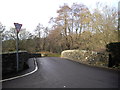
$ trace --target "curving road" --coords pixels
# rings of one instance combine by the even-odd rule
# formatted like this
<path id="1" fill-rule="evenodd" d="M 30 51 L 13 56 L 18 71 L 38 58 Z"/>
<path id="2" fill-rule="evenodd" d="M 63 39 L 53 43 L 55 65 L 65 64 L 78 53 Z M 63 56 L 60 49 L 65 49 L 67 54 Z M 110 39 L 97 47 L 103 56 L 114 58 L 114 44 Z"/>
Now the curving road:
<path id="1" fill-rule="evenodd" d="M 37 58 L 37 62 L 38 68 L 37 72 L 34 73 L 30 75 L 20 78 L 13 80 L 3 82 L 2 85 L 3 88 L 117 88 L 119 87 L 118 83 L 120 83 L 119 81 L 118 72 L 104 69 L 92 67 L 85 65 L 72 61 L 65 59 L 54 57 L 46 57 L 42 58 Z M 30 71 L 31 67 L 32 67 L 33 69 L 34 65 L 33 63 L 30 63 L 30 69 L 27 71 L 26 72 Z M 33 59 L 30 59 L 29 62 L 32 62 Z"/>

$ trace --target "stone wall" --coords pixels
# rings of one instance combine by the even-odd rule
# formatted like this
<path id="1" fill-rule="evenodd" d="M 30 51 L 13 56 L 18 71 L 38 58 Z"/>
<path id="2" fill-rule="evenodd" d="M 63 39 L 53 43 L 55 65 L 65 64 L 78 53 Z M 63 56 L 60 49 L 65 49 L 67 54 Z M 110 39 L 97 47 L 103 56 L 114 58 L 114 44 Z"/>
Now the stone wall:
<path id="1" fill-rule="evenodd" d="M 9 73 L 16 72 L 16 62 L 17 64 L 16 57 L 16 53 L 6 53 L 2 54 L 2 74 L 4 75 Z M 41 57 L 41 55 L 39 54 L 24 52 L 19 52 L 19 71 L 23 70 L 27 68 L 28 68 L 27 61 L 29 58 L 37 57 Z"/>
<path id="2" fill-rule="evenodd" d="M 5 74 L 7 73 L 16 71 L 16 62 L 17 64 L 16 59 L 16 53 L 5 53 L 7 54 L 2 54 L 2 73 Z M 19 71 L 24 69 L 25 66 L 29 57 L 28 53 L 26 52 L 19 52 Z"/>
<path id="3" fill-rule="evenodd" d="M 88 64 L 92 65 L 99 66 L 107 67 L 108 65 L 108 53 L 106 52 L 96 52 L 92 51 L 80 50 L 66 50 L 62 52 L 61 55 L 62 58 L 67 58 L 68 59 L 77 61 L 81 63 Z"/>

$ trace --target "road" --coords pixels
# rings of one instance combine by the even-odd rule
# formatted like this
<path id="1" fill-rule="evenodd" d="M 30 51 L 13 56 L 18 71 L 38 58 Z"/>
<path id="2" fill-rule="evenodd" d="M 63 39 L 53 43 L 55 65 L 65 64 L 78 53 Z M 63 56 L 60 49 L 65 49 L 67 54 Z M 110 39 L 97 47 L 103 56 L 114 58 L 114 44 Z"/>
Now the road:
<path id="1" fill-rule="evenodd" d="M 72 61 L 65 59 L 54 57 L 45 57 L 43 58 L 37 58 L 38 69 L 37 72 L 34 73 L 30 75 L 20 78 L 14 80 L 6 81 L 2 83 L 4 89 L 5 88 L 118 88 L 119 84 L 118 86 L 119 79 L 118 76 L 118 72 L 113 71 L 99 68 L 92 67 L 85 65 L 81 64 L 77 62 Z M 32 65 L 29 66 L 33 67 Z"/>

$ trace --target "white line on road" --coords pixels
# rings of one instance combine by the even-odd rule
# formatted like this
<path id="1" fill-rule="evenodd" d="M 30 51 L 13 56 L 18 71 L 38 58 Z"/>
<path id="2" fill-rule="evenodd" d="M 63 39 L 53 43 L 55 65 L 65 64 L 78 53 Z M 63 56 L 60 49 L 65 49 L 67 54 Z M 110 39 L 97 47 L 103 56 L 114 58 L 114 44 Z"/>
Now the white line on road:
<path id="1" fill-rule="evenodd" d="M 65 85 L 64 88 L 66 87 Z"/>
<path id="2" fill-rule="evenodd" d="M 32 71 L 23 75 L 18 76 L 6 79 L 2 80 L 0 80 L 0 82 L 8 81 L 11 80 L 19 78 L 30 75 L 31 74 L 32 74 L 38 70 L 37 62 L 36 61 L 34 57 L 35 63 L 35 69 Z"/>

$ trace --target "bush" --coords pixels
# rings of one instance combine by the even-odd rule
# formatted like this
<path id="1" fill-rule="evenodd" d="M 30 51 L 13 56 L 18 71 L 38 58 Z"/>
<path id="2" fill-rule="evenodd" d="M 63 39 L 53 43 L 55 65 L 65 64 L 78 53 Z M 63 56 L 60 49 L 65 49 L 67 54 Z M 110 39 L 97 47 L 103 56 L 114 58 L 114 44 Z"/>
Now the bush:
<path id="1" fill-rule="evenodd" d="M 114 43 L 110 43 L 106 45 L 107 50 L 109 53 L 109 62 L 108 66 L 111 67 L 115 66 L 118 67 L 120 66 L 120 42 L 116 42 Z"/>

